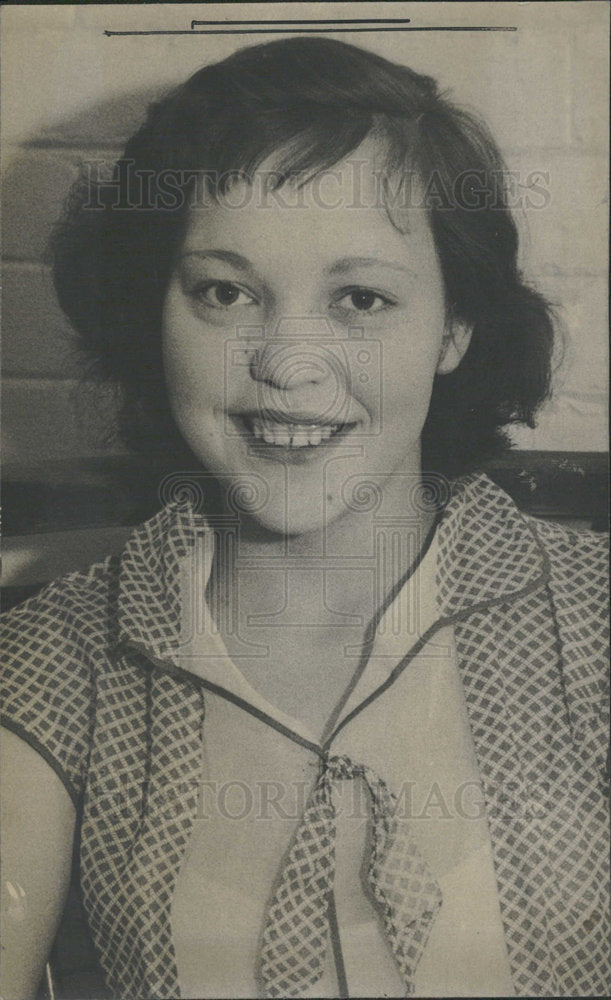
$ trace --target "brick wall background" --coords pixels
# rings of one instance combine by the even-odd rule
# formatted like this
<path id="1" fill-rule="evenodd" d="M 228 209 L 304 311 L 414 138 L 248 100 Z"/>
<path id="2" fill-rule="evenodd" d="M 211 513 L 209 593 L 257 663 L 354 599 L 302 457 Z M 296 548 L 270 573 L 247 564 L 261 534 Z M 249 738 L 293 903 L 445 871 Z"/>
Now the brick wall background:
<path id="1" fill-rule="evenodd" d="M 113 399 L 89 382 L 71 343 L 70 328 L 55 303 L 46 256 L 46 242 L 70 183 L 83 159 L 113 159 L 151 99 L 205 62 L 219 59 L 248 41 L 245 37 L 166 36 L 104 37 L 104 28 L 187 28 L 192 18 L 374 16 L 410 16 L 414 25 L 516 24 L 516 33 L 433 33 L 337 35 L 436 76 L 458 101 L 483 113 L 505 152 L 508 165 L 524 181 L 534 170 L 545 173 L 549 204 L 531 190 L 533 206 L 518 213 L 523 239 L 523 263 L 526 273 L 558 306 L 566 339 L 566 355 L 556 382 L 556 392 L 536 431 L 518 430 L 515 439 L 522 448 L 598 450 L 606 449 L 607 320 L 606 309 L 607 265 L 607 68 L 608 6 L 600 3 L 562 2 L 539 4 L 362 4 L 236 5 L 133 5 L 3 7 L 3 41 L 4 295 L 3 300 L 4 380 L 3 427 L 5 464 L 21 464 L 51 458 L 75 458 L 121 452 L 112 434 Z"/>

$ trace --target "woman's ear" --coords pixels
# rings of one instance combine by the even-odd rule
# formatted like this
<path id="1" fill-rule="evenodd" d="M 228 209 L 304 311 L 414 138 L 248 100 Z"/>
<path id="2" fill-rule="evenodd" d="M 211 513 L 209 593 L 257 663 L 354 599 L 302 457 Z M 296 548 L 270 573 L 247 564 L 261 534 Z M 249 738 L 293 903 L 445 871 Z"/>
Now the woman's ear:
<path id="1" fill-rule="evenodd" d="M 437 374 L 448 374 L 456 369 L 462 360 L 468 348 L 474 328 L 465 321 L 452 320 L 445 332 L 442 343 L 442 347 L 437 368 Z"/>

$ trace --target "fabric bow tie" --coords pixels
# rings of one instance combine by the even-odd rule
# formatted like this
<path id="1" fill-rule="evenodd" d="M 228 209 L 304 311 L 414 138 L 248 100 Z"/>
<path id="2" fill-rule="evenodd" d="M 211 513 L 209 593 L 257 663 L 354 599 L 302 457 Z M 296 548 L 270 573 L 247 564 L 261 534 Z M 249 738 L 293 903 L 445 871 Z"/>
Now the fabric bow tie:
<path id="1" fill-rule="evenodd" d="M 367 879 L 380 910 L 387 938 L 406 986 L 406 996 L 414 992 L 414 975 L 442 901 L 441 890 L 409 831 L 397 836 L 397 798 L 373 771 L 341 755 L 323 758 L 321 773 L 313 789 L 293 840 L 268 910 L 260 954 L 260 974 L 266 998 L 298 997 L 321 978 L 325 961 L 329 926 L 328 910 L 335 874 L 336 815 L 333 800 L 334 783 L 347 779 L 363 778 L 371 797 L 373 828 Z"/>

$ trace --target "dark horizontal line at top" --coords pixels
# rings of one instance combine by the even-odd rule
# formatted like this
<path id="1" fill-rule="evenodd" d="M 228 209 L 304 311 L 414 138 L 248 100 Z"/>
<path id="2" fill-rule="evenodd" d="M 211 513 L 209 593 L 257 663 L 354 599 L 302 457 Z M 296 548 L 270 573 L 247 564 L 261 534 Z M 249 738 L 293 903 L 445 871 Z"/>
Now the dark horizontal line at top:
<path id="1" fill-rule="evenodd" d="M 196 26 L 228 26 L 282 24 L 379 24 L 407 24 L 411 23 L 411 18 L 374 18 L 346 19 L 282 19 L 228 20 L 219 21 L 209 20 L 191 20 L 191 30 Z"/>
<path id="2" fill-rule="evenodd" d="M 284 34 L 343 33 L 392 32 L 514 32 L 518 30 L 516 26 L 394 26 L 390 27 L 380 26 L 379 27 L 321 28 L 267 28 L 203 29 L 187 30 L 175 29 L 135 30 L 104 30 L 106 37 L 117 36 L 193 35 L 204 34 L 217 35 L 282 33 Z"/>

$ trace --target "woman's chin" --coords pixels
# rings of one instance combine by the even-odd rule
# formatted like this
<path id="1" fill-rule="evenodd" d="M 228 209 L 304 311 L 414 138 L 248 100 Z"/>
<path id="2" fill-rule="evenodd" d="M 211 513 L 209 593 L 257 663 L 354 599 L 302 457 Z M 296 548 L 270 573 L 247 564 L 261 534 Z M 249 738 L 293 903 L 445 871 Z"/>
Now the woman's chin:
<path id="1" fill-rule="evenodd" d="M 270 492 L 266 502 L 260 505 L 244 503 L 240 510 L 236 510 L 235 499 L 232 505 L 233 512 L 237 514 L 245 532 L 249 528 L 277 536 L 294 537 L 321 534 L 340 516 L 339 505 L 325 503 L 321 495 L 313 496 L 303 495 L 293 499 L 280 491 L 278 493 Z"/>
<path id="2" fill-rule="evenodd" d="M 249 516 L 250 520 L 268 533 L 290 537 L 296 537 L 323 532 L 329 520 L 322 513 L 302 504 L 297 507 L 286 508 L 280 505 L 270 504 L 267 508 Z"/>

